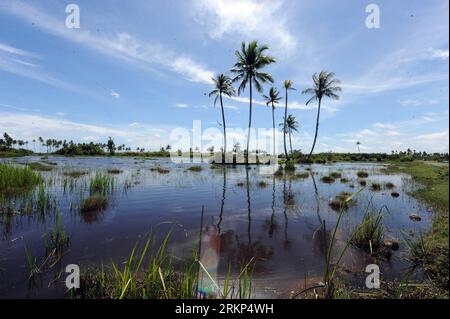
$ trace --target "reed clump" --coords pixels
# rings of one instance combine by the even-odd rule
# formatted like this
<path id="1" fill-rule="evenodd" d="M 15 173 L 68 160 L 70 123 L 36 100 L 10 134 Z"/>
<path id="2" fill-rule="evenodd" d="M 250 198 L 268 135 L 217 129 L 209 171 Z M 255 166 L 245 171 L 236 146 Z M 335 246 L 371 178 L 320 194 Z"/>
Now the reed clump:
<path id="1" fill-rule="evenodd" d="M 335 178 L 334 178 L 331 176 L 323 176 L 321 179 L 322 182 L 325 183 L 330 184 L 335 182 Z"/>
<path id="2" fill-rule="evenodd" d="M 42 177 L 38 174 L 34 172 L 27 166 L 24 167 L 16 166 L 4 163 L 0 163 L 0 193 L 8 195 L 13 195 L 18 193 L 22 193 L 33 189 L 37 185 L 43 182 Z"/>
<path id="3" fill-rule="evenodd" d="M 96 212 L 102 211 L 106 209 L 108 204 L 108 199 L 106 196 L 98 195 L 94 195 L 89 197 L 82 202 L 80 207 L 80 211 L 83 213 Z"/>
<path id="4" fill-rule="evenodd" d="M 373 256 L 380 257 L 387 257 L 391 251 L 384 244 L 384 234 L 383 217 L 380 210 L 380 212 L 369 212 L 365 214 L 362 221 L 356 228 L 353 234 L 350 239 L 350 242 L 353 246 L 363 250 Z"/>
<path id="5" fill-rule="evenodd" d="M 203 167 L 201 166 L 192 166 L 187 169 L 190 171 L 195 172 L 199 172 L 203 170 Z"/>
<path id="6" fill-rule="evenodd" d="M 109 193 L 113 190 L 114 184 L 114 179 L 110 176 L 106 174 L 100 173 L 102 172 L 97 172 L 94 177 L 90 180 L 90 193 L 91 195 L 96 194 L 100 194 L 105 195 Z"/>
<path id="7" fill-rule="evenodd" d="M 366 178 L 370 175 L 366 172 L 364 171 L 358 171 L 357 174 L 358 177 L 361 178 Z"/>
<path id="8" fill-rule="evenodd" d="M 53 169 L 53 167 L 48 165 L 45 165 L 41 163 L 37 162 L 33 162 L 26 165 L 32 170 L 39 171 L 52 171 Z"/>
<path id="9" fill-rule="evenodd" d="M 136 244 L 132 250 L 129 257 L 122 263 L 116 263 L 112 260 L 110 265 L 106 267 L 102 265 L 101 269 L 91 269 L 81 275 L 81 288 L 73 292 L 75 298 L 100 299 L 193 299 L 201 297 L 199 287 L 199 273 L 212 278 L 205 267 L 197 258 L 195 254 L 177 270 L 173 263 L 173 255 L 167 252 L 170 234 L 169 233 L 158 247 L 154 238 L 150 237 L 144 242 Z M 249 298 L 251 293 L 251 274 L 249 262 L 241 271 L 238 277 L 233 281 L 230 274 L 220 283 L 212 280 L 216 292 L 206 297 L 211 298 Z"/>

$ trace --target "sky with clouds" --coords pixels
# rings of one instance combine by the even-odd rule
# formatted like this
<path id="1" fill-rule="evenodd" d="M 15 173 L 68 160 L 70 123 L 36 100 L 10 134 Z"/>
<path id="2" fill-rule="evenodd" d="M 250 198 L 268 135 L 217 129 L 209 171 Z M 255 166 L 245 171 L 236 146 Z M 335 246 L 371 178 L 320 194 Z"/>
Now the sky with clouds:
<path id="1" fill-rule="evenodd" d="M 0 132 L 6 131 L 18 139 L 31 140 L 38 137 L 103 142 L 111 135 L 118 144 L 156 149 L 171 142 L 171 131 L 180 127 L 192 130 L 194 120 L 200 120 L 206 137 L 220 145 L 221 113 L 207 94 L 211 89 L 211 77 L 219 73 L 228 72 L 235 62 L 235 51 L 242 41 L 256 40 L 271 47 L 269 51 L 278 61 L 265 69 L 275 77 L 274 86 L 280 88 L 284 79 L 293 79 L 296 90 L 289 93 L 290 111 L 300 123 L 300 129 L 293 139 L 294 148 L 306 151 L 310 148 L 315 126 L 316 104 L 304 105 L 308 98 L 300 92 L 310 86 L 312 74 L 321 70 L 333 71 L 343 84 L 340 101 L 324 101 L 316 151 L 357 152 L 356 141 L 361 141 L 361 152 L 389 152 L 408 148 L 433 152 L 449 152 L 449 4 L 447 0 L 351 1 L 236 0 L 102 1 L 70 1 L 80 6 L 80 29 L 66 28 L 66 2 L 54 0 L 34 1 L 0 0 Z M 245 138 L 241 131 L 248 125 L 248 90 L 240 96 L 224 100 L 226 117 L 231 139 Z M 271 113 L 260 95 L 255 94 L 253 127 L 271 129 Z M 366 6 L 372 2 L 380 7 L 380 29 L 366 28 Z M 283 111 L 281 107 L 276 109 L 277 122 L 281 122 Z"/>

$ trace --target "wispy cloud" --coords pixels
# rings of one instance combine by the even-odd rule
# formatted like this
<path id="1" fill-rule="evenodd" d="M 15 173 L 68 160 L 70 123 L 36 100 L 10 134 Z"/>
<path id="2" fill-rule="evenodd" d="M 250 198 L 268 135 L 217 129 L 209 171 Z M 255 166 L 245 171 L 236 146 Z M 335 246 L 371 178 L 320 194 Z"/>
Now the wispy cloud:
<path id="1" fill-rule="evenodd" d="M 4 5 L 0 9 L 23 19 L 28 22 L 36 22 L 35 26 L 48 33 L 93 49 L 102 54 L 114 57 L 142 68 L 150 68 L 155 65 L 162 67 L 173 72 L 181 75 L 186 79 L 193 82 L 206 83 L 211 83 L 214 72 L 186 55 L 177 53 L 162 45 L 153 41 L 149 42 L 143 41 L 130 34 L 123 32 L 107 36 L 102 36 L 92 33 L 84 27 L 75 31 L 65 27 L 64 23 L 64 19 L 57 19 L 36 6 L 31 5 L 21 1 L 10 1 Z"/>
<path id="2" fill-rule="evenodd" d="M 24 60 L 26 58 L 37 58 L 36 54 L 9 45 L 4 43 L 0 43 L 0 71 L 6 72 L 38 81 L 56 87 L 79 92 L 80 89 L 53 76 L 48 73 L 38 65 Z"/>

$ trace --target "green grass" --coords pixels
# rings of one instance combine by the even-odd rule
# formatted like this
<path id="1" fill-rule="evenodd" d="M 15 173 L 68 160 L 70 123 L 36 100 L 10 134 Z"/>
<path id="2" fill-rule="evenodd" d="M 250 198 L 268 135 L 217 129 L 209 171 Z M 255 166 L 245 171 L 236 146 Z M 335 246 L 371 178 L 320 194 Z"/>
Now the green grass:
<path id="1" fill-rule="evenodd" d="M 97 172 L 94 177 L 90 180 L 90 195 L 97 194 L 105 195 L 111 192 L 114 186 L 114 179 L 110 176 L 106 174 L 100 173 L 102 172 Z"/>
<path id="2" fill-rule="evenodd" d="M 0 166 L 0 193 L 8 195 L 12 195 L 32 190 L 35 186 L 39 184 L 43 181 L 42 177 L 38 174 L 32 171 L 29 167 L 25 166 L 25 167 L 10 165 L 11 164 L 1 163 Z"/>
<path id="3" fill-rule="evenodd" d="M 391 251 L 384 245 L 384 231 L 382 211 L 381 210 L 378 212 L 372 212 L 366 213 L 361 222 L 355 229 L 350 239 L 350 242 L 353 246 L 361 249 L 373 256 L 380 257 L 387 257 Z"/>
<path id="4" fill-rule="evenodd" d="M 104 265 L 99 269 L 91 269 L 81 275 L 81 288 L 73 293 L 76 298 L 99 299 L 192 299 L 197 298 L 198 272 L 206 276 L 210 276 L 202 263 L 198 261 L 195 254 L 177 270 L 173 264 L 173 255 L 167 252 L 170 234 L 169 233 L 158 247 L 153 237 L 149 237 L 140 245 L 136 244 L 132 250 L 129 257 L 122 263 L 111 262 L 107 270 Z M 238 277 L 233 282 L 230 272 L 220 286 L 219 282 L 212 281 L 218 289 L 216 293 L 208 298 L 249 298 L 251 293 L 251 271 L 248 263 L 241 271 Z"/>
<path id="5" fill-rule="evenodd" d="M 406 163 L 402 162 L 391 165 L 386 172 L 402 172 L 411 175 L 412 179 L 418 183 L 419 187 L 411 193 L 411 195 L 431 206 L 434 212 L 431 229 L 413 243 L 409 242 L 410 252 L 409 258 L 417 264 L 420 264 L 437 286 L 446 289 L 449 287 L 449 188 L 449 174 L 448 165 L 435 165 L 425 162 L 417 161 Z M 415 249 L 411 249 L 411 245 L 414 245 Z"/>
<path id="6" fill-rule="evenodd" d="M 449 233 L 448 229 L 449 223 L 448 215 L 449 201 L 449 194 L 448 165 L 434 165 L 430 163 L 418 161 L 407 163 L 395 163 L 387 168 L 387 172 L 402 172 L 411 175 L 413 181 L 417 182 L 419 187 L 410 194 L 416 198 L 432 207 L 434 212 L 432 220 L 432 225 L 430 230 L 414 241 L 408 241 L 409 252 L 409 259 L 416 265 L 420 265 L 437 286 L 441 288 L 448 289 L 449 285 Z"/>
<path id="7" fill-rule="evenodd" d="M 53 228 L 48 232 L 47 232 L 45 240 L 46 248 L 47 252 L 49 252 L 53 254 L 62 252 L 65 248 L 69 247 L 70 239 L 66 233 L 62 223 L 61 215 L 58 210 L 55 215 Z"/>

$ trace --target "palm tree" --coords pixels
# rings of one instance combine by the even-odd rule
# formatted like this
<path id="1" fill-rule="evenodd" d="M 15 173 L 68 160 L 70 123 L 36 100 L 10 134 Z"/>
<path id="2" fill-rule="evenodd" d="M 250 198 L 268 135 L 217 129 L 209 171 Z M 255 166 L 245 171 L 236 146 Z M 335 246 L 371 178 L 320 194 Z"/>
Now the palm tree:
<path id="1" fill-rule="evenodd" d="M 246 162 L 248 165 L 250 138 L 250 133 L 252 118 L 252 89 L 254 85 L 258 92 L 263 92 L 262 84 L 268 82 L 273 83 L 273 79 L 270 73 L 259 72 L 259 70 L 276 61 L 273 57 L 265 55 L 265 51 L 268 51 L 268 46 L 264 45 L 258 46 L 257 41 L 250 41 L 246 47 L 245 42 L 242 42 L 240 52 L 239 50 L 235 52 L 237 59 L 237 61 L 231 71 L 237 75 L 233 78 L 233 82 L 241 81 L 238 90 L 239 96 L 245 89 L 248 83 L 249 85 L 249 95 L 250 99 L 249 118 L 249 122 L 246 153 Z"/>
<path id="2" fill-rule="evenodd" d="M 318 133 L 321 103 L 323 97 L 328 97 L 338 101 L 339 97 L 336 93 L 341 91 L 340 82 L 338 79 L 334 79 L 335 75 L 333 72 L 321 71 L 317 76 L 316 72 L 312 77 L 314 86 L 303 91 L 302 94 L 309 94 L 313 96 L 307 101 L 306 105 L 308 105 L 311 101 L 316 100 L 318 101 L 318 107 L 316 123 L 315 135 L 314 140 L 309 156 L 311 156 L 314 150 L 317 138 Z"/>
<path id="3" fill-rule="evenodd" d="M 361 142 L 357 141 L 356 144 L 358 148 L 358 153 L 360 153 L 360 148 Z"/>
<path id="4" fill-rule="evenodd" d="M 226 96 L 230 97 L 235 95 L 235 90 L 232 84 L 232 79 L 222 73 L 215 78 L 212 78 L 214 85 L 214 90 L 209 93 L 209 97 L 215 96 L 214 105 L 216 105 L 217 101 L 220 100 L 222 116 L 222 120 L 224 136 L 224 144 L 222 158 L 222 162 L 225 163 L 225 157 L 227 145 L 226 134 L 226 126 L 224 110 L 222 95 L 226 95 Z"/>
<path id="5" fill-rule="evenodd" d="M 293 131 L 297 132 L 298 130 L 298 123 L 293 115 L 289 114 L 286 120 L 283 117 L 283 123 L 282 121 L 279 125 L 280 129 L 284 134 L 285 135 L 289 135 L 290 153 L 292 154 L 293 151 L 292 146 L 291 136 Z"/>
<path id="6" fill-rule="evenodd" d="M 291 114 L 289 114 L 286 121 L 286 125 L 288 130 L 290 147 L 290 151 L 291 155 L 293 153 L 292 144 L 291 138 L 292 132 L 298 132 L 298 123 L 295 118 L 296 117 Z"/>
<path id="7" fill-rule="evenodd" d="M 288 100 L 288 91 L 291 90 L 295 90 L 293 87 L 293 81 L 291 80 L 285 80 L 283 84 L 283 86 L 285 89 L 285 108 L 284 123 L 284 127 L 283 131 L 286 132 L 287 132 L 287 126 L 286 128 L 287 123 L 286 122 L 287 118 Z M 284 140 L 283 138 L 284 144 L 284 148 L 286 160 L 289 160 L 289 156 L 287 151 L 286 142 L 286 134 L 284 134 Z"/>
<path id="8" fill-rule="evenodd" d="M 269 92 L 269 96 L 263 95 L 263 96 L 266 101 L 266 105 L 269 106 L 270 103 L 272 107 L 272 112 L 273 132 L 273 156 L 276 156 L 275 137 L 275 119 L 274 115 L 275 105 L 276 103 L 277 105 L 282 98 L 279 96 L 279 92 L 276 88 L 272 87 L 271 87 Z"/>

